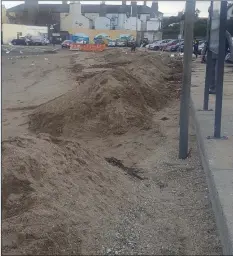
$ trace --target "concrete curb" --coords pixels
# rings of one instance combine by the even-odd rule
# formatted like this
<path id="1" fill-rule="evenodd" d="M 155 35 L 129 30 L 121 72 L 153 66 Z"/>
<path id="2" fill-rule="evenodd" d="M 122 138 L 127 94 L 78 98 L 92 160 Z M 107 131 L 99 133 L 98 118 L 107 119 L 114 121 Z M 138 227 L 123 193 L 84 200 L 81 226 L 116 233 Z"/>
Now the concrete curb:
<path id="1" fill-rule="evenodd" d="M 233 240 L 231 236 L 232 230 L 230 231 L 226 217 L 224 212 L 223 205 L 219 196 L 219 192 L 217 186 L 216 181 L 214 178 L 213 172 L 209 165 L 206 147 L 205 143 L 206 139 L 203 135 L 201 131 L 201 125 L 197 117 L 197 113 L 191 96 L 191 116 L 194 122 L 198 145 L 202 163 L 203 167 L 206 177 L 209 190 L 209 194 L 215 216 L 217 226 L 223 251 L 223 255 L 233 255 Z"/>

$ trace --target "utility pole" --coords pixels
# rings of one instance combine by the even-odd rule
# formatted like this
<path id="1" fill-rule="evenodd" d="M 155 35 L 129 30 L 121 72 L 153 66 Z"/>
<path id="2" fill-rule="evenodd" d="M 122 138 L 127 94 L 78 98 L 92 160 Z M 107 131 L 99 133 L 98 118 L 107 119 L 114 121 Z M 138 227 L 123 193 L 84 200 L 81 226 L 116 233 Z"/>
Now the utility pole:
<path id="1" fill-rule="evenodd" d="M 226 35 L 227 12 L 227 4 L 226 0 L 221 2 L 220 16 L 219 37 L 218 55 L 217 72 L 216 91 L 215 112 L 214 138 L 220 138 L 221 136 L 221 127 L 222 107 L 223 89 L 224 69 L 225 55 Z"/>
<path id="2" fill-rule="evenodd" d="M 185 16 L 184 27 L 184 49 L 183 68 L 183 72 L 182 89 L 181 93 L 180 114 L 180 128 L 179 151 L 179 158 L 184 159 L 188 156 L 188 147 L 189 125 L 189 117 L 190 97 L 191 77 L 192 65 L 193 43 L 193 33 L 195 13 L 195 6 L 196 0 L 186 0 Z"/>
<path id="3" fill-rule="evenodd" d="M 212 53 L 210 50 L 210 34 L 212 19 L 213 6 L 213 2 L 212 0 L 209 9 L 209 17 L 207 23 L 207 56 L 206 71 L 205 82 L 204 97 L 203 110 L 206 111 L 208 110 L 209 100 L 209 92 L 210 84 L 212 80 L 213 72 L 213 68 L 216 68 L 213 66 Z"/>

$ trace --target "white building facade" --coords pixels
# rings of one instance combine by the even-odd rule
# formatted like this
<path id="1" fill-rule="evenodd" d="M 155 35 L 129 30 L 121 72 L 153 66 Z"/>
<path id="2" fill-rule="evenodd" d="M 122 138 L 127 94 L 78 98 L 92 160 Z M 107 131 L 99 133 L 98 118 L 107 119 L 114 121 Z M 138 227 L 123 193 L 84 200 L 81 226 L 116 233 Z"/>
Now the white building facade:
<path id="1" fill-rule="evenodd" d="M 70 29 L 79 28 L 102 30 L 131 30 L 145 33 L 146 31 L 150 38 L 149 40 L 153 41 L 155 34 L 161 29 L 161 25 L 163 14 L 158 11 L 158 3 L 154 0 L 151 7 L 148 7 L 144 1 L 144 5 L 137 5 L 137 2 L 131 2 L 130 6 L 125 4 L 127 3 L 122 3 L 122 5 L 107 5 L 103 3 L 99 5 L 81 5 L 80 2 L 72 1 L 70 4 L 70 8 L 69 13 L 60 13 L 60 26 L 62 31 L 69 31 Z"/>

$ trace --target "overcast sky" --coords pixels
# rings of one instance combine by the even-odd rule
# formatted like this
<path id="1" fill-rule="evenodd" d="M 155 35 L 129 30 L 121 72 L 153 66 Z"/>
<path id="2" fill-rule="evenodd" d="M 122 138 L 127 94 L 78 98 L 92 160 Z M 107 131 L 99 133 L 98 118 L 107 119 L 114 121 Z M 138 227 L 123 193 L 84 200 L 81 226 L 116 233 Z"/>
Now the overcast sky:
<path id="1" fill-rule="evenodd" d="M 185 6 L 185 2 L 183 1 L 163 1 L 159 2 L 159 11 L 163 12 L 165 16 L 168 16 L 177 15 L 178 12 L 184 10 Z M 207 17 L 208 15 L 208 9 L 210 2 L 208 1 L 204 1 L 202 2 L 198 1 L 196 5 L 197 8 L 201 11 L 200 16 L 203 17 Z M 2 5 L 3 3 L 6 7 L 7 8 L 15 6 L 24 2 L 13 1 L 11 2 L 6 2 L 2 1 Z M 110 2 L 106 1 L 106 4 L 119 4 L 122 3 L 117 1 L 113 2 Z M 62 3 L 58 1 L 58 2 L 53 1 L 41 2 L 39 0 L 39 3 Z M 89 2 L 80 2 L 85 4 L 90 3 L 100 3 L 91 1 Z M 150 6 L 152 2 L 148 2 L 147 5 Z M 144 2 L 138 2 L 138 4 L 142 4 Z"/>

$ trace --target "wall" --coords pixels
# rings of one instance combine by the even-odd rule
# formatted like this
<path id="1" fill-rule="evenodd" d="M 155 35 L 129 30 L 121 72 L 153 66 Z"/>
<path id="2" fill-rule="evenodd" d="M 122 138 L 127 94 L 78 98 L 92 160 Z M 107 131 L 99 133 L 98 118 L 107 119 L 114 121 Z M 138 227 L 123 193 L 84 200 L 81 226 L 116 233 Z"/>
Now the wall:
<path id="1" fill-rule="evenodd" d="M 60 13 L 60 30 L 63 31 L 67 31 L 71 26 L 72 22 L 71 15 L 66 13 Z"/>
<path id="2" fill-rule="evenodd" d="M 99 13 L 84 13 L 83 15 L 88 18 L 94 21 L 95 21 L 96 18 L 99 17 Z"/>
<path id="3" fill-rule="evenodd" d="M 60 27 L 62 31 L 67 31 L 71 28 L 90 28 L 92 24 L 91 23 L 90 19 L 89 19 L 81 14 L 81 4 L 79 3 L 71 3 L 70 6 L 70 13 L 67 14 L 63 13 L 60 14 Z"/>
<path id="4" fill-rule="evenodd" d="M 89 37 L 89 41 L 92 42 L 96 36 L 100 35 L 107 38 L 114 39 L 120 38 L 122 36 L 127 35 L 136 38 L 136 31 L 124 30 L 102 30 L 90 29 L 76 28 L 74 29 L 70 29 L 69 32 L 72 35 L 79 35 L 82 37 Z"/>
<path id="5" fill-rule="evenodd" d="M 95 28 L 95 29 L 99 30 L 97 29 L 104 29 L 109 30 L 110 28 L 111 23 L 110 25 L 110 19 L 106 17 L 97 17 L 95 20 L 94 24 Z"/>
<path id="6" fill-rule="evenodd" d="M 118 24 L 117 29 L 124 29 L 126 19 L 127 19 L 126 15 L 123 13 L 119 13 L 118 16 Z"/>
<path id="7" fill-rule="evenodd" d="M 32 26 L 13 24 L 2 24 L 3 38 L 3 42 L 4 44 L 8 43 L 12 40 L 16 38 L 17 38 L 17 33 L 20 32 L 22 33 L 22 36 L 26 36 L 28 34 L 35 36 L 37 36 L 41 34 L 39 33 L 48 34 L 48 28 L 46 27 Z"/>
<path id="8" fill-rule="evenodd" d="M 145 22 L 150 18 L 150 14 L 141 14 L 140 16 L 140 20 L 144 22 Z"/>
<path id="9" fill-rule="evenodd" d="M 152 31 L 150 32 L 144 32 L 144 33 L 143 37 L 146 38 L 148 38 L 149 41 L 152 42 L 156 40 L 162 40 L 162 33 L 157 31 L 154 32 Z"/>
<path id="10" fill-rule="evenodd" d="M 114 24 L 115 28 L 115 29 L 122 30 L 120 29 L 124 29 L 124 25 L 127 18 L 125 14 L 123 13 L 110 13 L 106 14 L 106 17 L 110 18 L 108 19 L 114 18 L 113 22 L 112 20 L 111 23 L 113 27 Z"/>
<path id="11" fill-rule="evenodd" d="M 81 10 L 81 6 L 80 2 L 76 2 L 78 3 L 70 3 L 70 11 L 69 15 L 71 16 L 72 27 L 77 27 L 90 28 L 90 20 L 84 16 L 82 15 Z"/>
<path id="12" fill-rule="evenodd" d="M 131 17 L 129 18 L 125 21 L 124 28 L 127 30 L 135 30 L 140 31 L 141 29 L 141 20 L 140 20 L 135 17 Z M 136 21 L 137 19 L 137 23 L 136 25 Z"/>
<path id="13" fill-rule="evenodd" d="M 124 25 L 126 20 L 127 19 L 125 14 L 123 13 L 108 13 L 107 12 L 106 17 L 110 19 L 113 17 L 116 17 L 115 21 L 111 23 L 113 24 L 111 25 L 115 25 L 115 29 L 122 30 L 120 29 L 124 29 Z M 97 13 L 84 13 L 86 14 L 82 14 L 86 17 L 94 21 L 95 24 L 95 20 L 99 17 L 99 14 Z"/>
<path id="14" fill-rule="evenodd" d="M 160 21 L 157 19 L 149 19 L 151 20 L 147 21 L 147 31 L 158 31 L 160 28 Z"/>

